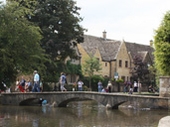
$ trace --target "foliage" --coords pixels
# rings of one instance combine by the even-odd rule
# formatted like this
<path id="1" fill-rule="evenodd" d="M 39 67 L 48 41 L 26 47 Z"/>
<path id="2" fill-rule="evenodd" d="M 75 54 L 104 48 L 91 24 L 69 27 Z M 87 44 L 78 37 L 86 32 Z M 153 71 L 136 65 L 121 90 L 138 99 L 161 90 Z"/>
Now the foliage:
<path id="1" fill-rule="evenodd" d="M 71 63 L 71 61 L 67 61 L 65 71 L 64 72 L 68 74 L 74 74 L 82 76 L 80 75 L 82 75 L 81 71 L 81 67 L 78 63 L 78 65 L 74 64 Z"/>
<path id="2" fill-rule="evenodd" d="M 146 63 L 142 61 L 142 57 L 140 55 L 136 55 L 133 59 L 134 68 L 131 69 L 132 76 L 133 80 L 137 80 L 136 81 L 138 80 L 143 81 L 148 79 L 149 72 L 147 63 Z"/>
<path id="3" fill-rule="evenodd" d="M 97 71 L 101 70 L 101 65 L 99 61 L 95 56 L 94 58 L 91 54 L 90 57 L 86 59 L 84 65 L 83 63 L 82 68 L 84 75 L 88 75 L 86 76 L 91 77 L 94 75 L 94 72 L 99 72 Z"/>
<path id="4" fill-rule="evenodd" d="M 169 69 L 170 62 L 170 58 L 169 60 L 170 56 L 170 11 L 168 11 L 165 15 L 159 27 L 155 32 L 154 42 L 155 48 L 156 49 L 154 53 L 155 57 L 155 61 L 157 70 L 158 70 L 161 75 L 165 75 L 170 76 L 170 67 Z"/>
<path id="5" fill-rule="evenodd" d="M 41 29 L 43 33 L 42 46 L 46 51 L 46 53 L 50 54 L 50 55 L 53 60 L 57 58 L 59 55 L 61 60 L 65 60 L 65 58 L 69 56 L 73 57 L 75 54 L 74 50 L 69 46 L 74 46 L 78 41 L 78 43 L 83 41 L 83 30 L 84 30 L 78 23 L 83 20 L 82 19 L 79 15 L 81 15 L 77 12 L 81 9 L 77 7 L 75 2 L 71 0 L 38 0 L 38 3 L 36 7 L 35 15 L 31 17 L 31 19 L 30 20 L 38 24 Z M 74 40 L 76 41 L 72 42 L 70 42 Z"/>
<path id="6" fill-rule="evenodd" d="M 155 67 L 155 65 L 151 65 L 153 66 L 149 66 L 149 82 L 150 80 L 149 84 L 154 86 L 158 85 L 159 87 L 159 76 L 157 75 L 159 75 Z"/>
<path id="7" fill-rule="evenodd" d="M 77 43 L 83 42 L 83 34 L 84 30 L 79 24 L 82 20 L 79 13 L 80 8 L 76 6 L 76 2 L 75 2 L 71 0 L 22 0 L 15 0 L 19 5 L 21 7 L 25 7 L 24 11 L 22 12 L 26 14 L 25 16 L 28 20 L 38 25 L 40 28 L 42 32 L 41 46 L 45 51 L 45 53 L 49 56 L 49 60 L 44 64 L 46 67 L 44 78 L 44 80 L 52 82 L 59 80 L 55 77 L 58 77 L 60 72 L 63 71 L 66 67 L 65 63 L 65 59 L 69 56 L 71 57 L 69 58 L 77 58 L 76 53 L 74 47 L 75 47 Z M 27 10 L 31 10 L 31 14 L 29 11 L 29 14 Z M 14 0 L 10 0 L 8 1 L 12 1 Z"/>
<path id="8" fill-rule="evenodd" d="M 119 79 L 115 81 L 118 83 L 123 83 L 125 81 L 123 79 Z"/>
<path id="9" fill-rule="evenodd" d="M 105 80 L 102 76 L 98 75 L 94 75 L 90 78 L 91 77 L 83 77 L 81 78 L 85 85 L 83 85 L 88 87 L 93 91 L 97 91 L 97 84 L 99 81 L 100 80 L 103 84 L 104 85 Z M 94 84 L 90 86 L 89 81 L 90 79 L 91 83 L 92 84 Z"/>
<path id="10" fill-rule="evenodd" d="M 9 2 L 4 8 L 0 9 L 0 39 L 0 71 L 0 78 L 1 82 L 3 80 L 7 83 L 15 81 L 15 79 L 18 73 L 22 72 L 23 73 L 32 73 L 34 69 L 36 69 L 42 72 L 43 72 L 44 68 L 45 68 L 44 63 L 46 60 L 46 55 L 44 54 L 44 50 L 42 49 L 40 45 L 40 41 L 42 37 L 40 33 L 42 31 L 37 26 L 30 22 L 25 18 L 26 13 L 24 13 L 24 10 L 27 10 L 28 14 L 32 12 L 30 11 L 24 7 L 19 7 L 18 3 L 13 2 Z"/>
<path id="11" fill-rule="evenodd" d="M 32 11 L 35 15 L 27 16 L 30 21 L 37 24 L 40 28 L 42 32 L 43 37 L 41 41 L 42 42 L 41 46 L 49 56 L 50 59 L 51 60 L 45 63 L 47 69 L 46 72 L 46 80 L 56 79 L 54 78 L 57 76 L 58 72 L 64 71 L 65 67 L 66 67 L 64 62 L 67 57 L 73 58 L 77 58 L 74 48 L 77 44 L 78 43 L 83 42 L 83 34 L 84 30 L 79 24 L 82 20 L 79 13 L 80 8 L 76 6 L 76 2 L 75 2 L 71 0 L 37 0 L 36 2 L 32 2 L 28 0 L 22 1 L 24 0 L 19 0 L 20 5 L 25 6 L 29 8 L 33 8 Z M 49 77 L 50 79 L 47 78 Z"/>
<path id="12" fill-rule="evenodd" d="M 91 55 L 90 56 L 90 57 L 86 59 L 84 65 L 83 63 L 82 68 L 84 75 L 87 75 L 85 76 L 89 77 L 89 86 L 91 90 L 91 79 L 94 74 L 94 72 L 99 72 L 97 71 L 101 70 L 101 65 L 98 59 L 95 57 Z"/>
<path id="13" fill-rule="evenodd" d="M 91 79 L 91 83 L 94 84 L 92 86 L 92 90 L 97 91 L 98 91 L 97 87 L 98 88 L 97 86 L 99 85 L 97 85 L 100 80 L 103 84 L 104 78 L 102 76 L 98 75 L 93 75 Z"/>

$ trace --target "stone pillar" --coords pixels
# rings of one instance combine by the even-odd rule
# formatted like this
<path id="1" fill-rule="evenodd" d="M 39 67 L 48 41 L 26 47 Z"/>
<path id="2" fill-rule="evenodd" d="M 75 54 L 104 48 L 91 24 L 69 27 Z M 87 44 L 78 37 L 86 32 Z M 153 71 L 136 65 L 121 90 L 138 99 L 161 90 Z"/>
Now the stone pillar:
<path id="1" fill-rule="evenodd" d="M 160 83 L 159 96 L 162 97 L 170 97 L 170 77 L 168 76 L 161 76 L 160 79 Z"/>

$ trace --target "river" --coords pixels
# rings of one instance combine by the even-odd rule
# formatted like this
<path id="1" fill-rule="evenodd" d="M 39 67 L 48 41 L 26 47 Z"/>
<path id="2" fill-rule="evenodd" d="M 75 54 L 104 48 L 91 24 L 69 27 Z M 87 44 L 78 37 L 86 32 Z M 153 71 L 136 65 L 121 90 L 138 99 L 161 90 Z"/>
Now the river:
<path id="1" fill-rule="evenodd" d="M 89 101 L 81 101 L 73 102 L 69 103 L 67 107 L 65 108 L 56 107 L 44 106 L 4 106 L 0 105 L 0 127 L 157 127 L 159 120 L 163 117 L 168 115 L 170 111 L 166 110 L 141 110 L 133 109 L 121 108 L 118 110 L 106 110 L 105 107 L 93 101 L 87 100 Z"/>

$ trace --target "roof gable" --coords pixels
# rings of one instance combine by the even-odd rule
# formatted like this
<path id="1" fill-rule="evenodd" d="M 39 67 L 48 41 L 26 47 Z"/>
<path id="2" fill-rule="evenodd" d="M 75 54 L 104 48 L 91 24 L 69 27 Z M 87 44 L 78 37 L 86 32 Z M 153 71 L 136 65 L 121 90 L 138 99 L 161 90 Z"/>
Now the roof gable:
<path id="1" fill-rule="evenodd" d="M 82 43 L 81 44 L 87 53 L 90 54 L 94 55 L 96 51 L 97 48 L 100 51 L 101 57 L 103 61 L 108 61 L 115 60 L 116 56 L 118 52 L 119 47 L 121 43 L 120 41 L 112 40 L 105 40 L 102 38 L 86 35 L 84 35 L 84 42 Z"/>
<path id="2" fill-rule="evenodd" d="M 125 42 L 127 50 L 131 55 L 133 59 L 134 57 L 137 53 L 140 53 L 143 57 L 147 51 L 148 55 L 149 54 L 153 62 L 154 58 L 154 54 L 153 56 L 154 48 L 150 47 L 152 46 L 147 45 L 137 44 L 135 43 Z"/>
<path id="3" fill-rule="evenodd" d="M 106 39 L 99 37 L 97 37 L 89 35 L 84 35 L 84 42 L 80 44 L 89 55 L 95 55 L 97 49 L 99 50 L 101 57 L 102 60 L 105 61 L 111 61 L 116 60 L 117 55 L 119 51 L 120 47 L 122 44 L 122 42 L 117 40 Z M 130 53 L 132 58 L 138 53 L 140 53 L 143 57 L 143 59 L 145 55 L 146 57 L 146 53 L 148 53 L 153 61 L 154 60 L 154 56 L 153 54 L 154 50 L 151 46 L 139 44 L 122 41 L 125 43 L 125 47 L 126 47 L 128 53 Z"/>

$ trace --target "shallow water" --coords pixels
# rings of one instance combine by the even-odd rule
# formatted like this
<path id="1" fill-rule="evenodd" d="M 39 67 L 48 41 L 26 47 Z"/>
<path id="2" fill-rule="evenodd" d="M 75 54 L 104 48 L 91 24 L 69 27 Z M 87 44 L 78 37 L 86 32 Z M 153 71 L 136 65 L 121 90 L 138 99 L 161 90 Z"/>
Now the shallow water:
<path id="1" fill-rule="evenodd" d="M 118 110 L 106 110 L 105 107 L 93 101 L 79 101 L 77 102 L 73 102 L 69 103 L 67 107 L 65 108 L 42 106 L 44 107 L 38 106 L 0 106 L 0 127 L 157 127 L 159 120 L 163 117 L 168 115 L 170 111 L 164 110 L 143 110 L 145 111 L 130 109 L 122 109 L 122 108 Z"/>

